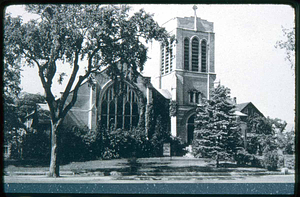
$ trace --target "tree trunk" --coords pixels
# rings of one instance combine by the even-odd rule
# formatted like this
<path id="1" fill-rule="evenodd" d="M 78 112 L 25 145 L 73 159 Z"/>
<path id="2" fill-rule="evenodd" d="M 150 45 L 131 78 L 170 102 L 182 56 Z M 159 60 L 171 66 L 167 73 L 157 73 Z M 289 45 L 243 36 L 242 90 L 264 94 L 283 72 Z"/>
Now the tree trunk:
<path id="1" fill-rule="evenodd" d="M 216 163 L 216 167 L 219 168 L 219 155 L 217 153 Z"/>
<path id="2" fill-rule="evenodd" d="M 58 123 L 53 123 L 52 121 L 51 126 L 51 158 L 50 162 L 49 177 L 59 177 L 59 164 L 57 158 L 58 147 L 57 138 L 57 133 Z"/>

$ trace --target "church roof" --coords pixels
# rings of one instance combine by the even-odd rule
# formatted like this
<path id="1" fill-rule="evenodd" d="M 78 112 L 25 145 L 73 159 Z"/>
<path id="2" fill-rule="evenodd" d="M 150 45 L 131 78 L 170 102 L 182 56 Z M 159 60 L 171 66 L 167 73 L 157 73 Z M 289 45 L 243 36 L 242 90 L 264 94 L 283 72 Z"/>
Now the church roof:
<path id="1" fill-rule="evenodd" d="M 163 95 L 166 99 L 171 99 L 172 98 L 172 94 L 166 89 L 156 89 L 159 93 Z"/>
<path id="2" fill-rule="evenodd" d="M 212 32 L 213 32 L 213 23 L 206 20 L 200 19 L 202 18 L 197 17 L 197 31 Z M 188 17 L 180 18 L 182 17 L 177 17 L 178 22 L 177 24 L 179 28 L 194 29 L 194 19 L 196 19 L 192 16 L 193 17 Z"/>

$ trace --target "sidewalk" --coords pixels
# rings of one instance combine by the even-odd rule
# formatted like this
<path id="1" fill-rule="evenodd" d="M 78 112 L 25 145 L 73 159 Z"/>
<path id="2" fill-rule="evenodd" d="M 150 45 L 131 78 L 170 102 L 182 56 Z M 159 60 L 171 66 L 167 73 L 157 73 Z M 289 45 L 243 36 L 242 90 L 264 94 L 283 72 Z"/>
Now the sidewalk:
<path id="1" fill-rule="evenodd" d="M 295 177 L 293 173 L 289 175 L 275 175 L 253 176 L 242 176 L 238 175 L 230 176 L 171 176 L 135 176 L 137 175 L 129 176 L 79 176 L 61 175 L 61 177 L 56 178 L 52 178 L 42 175 L 10 176 L 4 176 L 3 180 L 5 184 L 14 183 L 295 183 Z"/>

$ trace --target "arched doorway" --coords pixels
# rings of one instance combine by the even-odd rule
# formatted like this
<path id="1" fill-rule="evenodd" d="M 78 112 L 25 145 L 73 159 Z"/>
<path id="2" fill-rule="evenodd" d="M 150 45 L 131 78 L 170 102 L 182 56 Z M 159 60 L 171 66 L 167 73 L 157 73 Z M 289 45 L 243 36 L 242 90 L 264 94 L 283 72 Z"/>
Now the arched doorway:
<path id="1" fill-rule="evenodd" d="M 193 139 L 194 135 L 194 128 L 195 128 L 194 126 L 195 114 L 191 115 L 188 119 L 186 124 L 187 128 L 187 142 L 188 144 L 192 144 Z"/>

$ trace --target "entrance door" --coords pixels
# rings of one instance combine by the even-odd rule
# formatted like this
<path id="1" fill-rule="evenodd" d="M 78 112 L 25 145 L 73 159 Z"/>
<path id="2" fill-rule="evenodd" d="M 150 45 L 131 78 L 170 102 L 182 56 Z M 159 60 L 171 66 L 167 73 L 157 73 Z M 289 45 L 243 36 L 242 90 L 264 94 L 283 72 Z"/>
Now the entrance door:
<path id="1" fill-rule="evenodd" d="M 191 116 L 190 116 L 187 122 L 187 140 L 188 144 L 192 144 L 193 139 L 194 135 L 194 127 L 195 129 L 194 124 L 195 114 Z"/>

